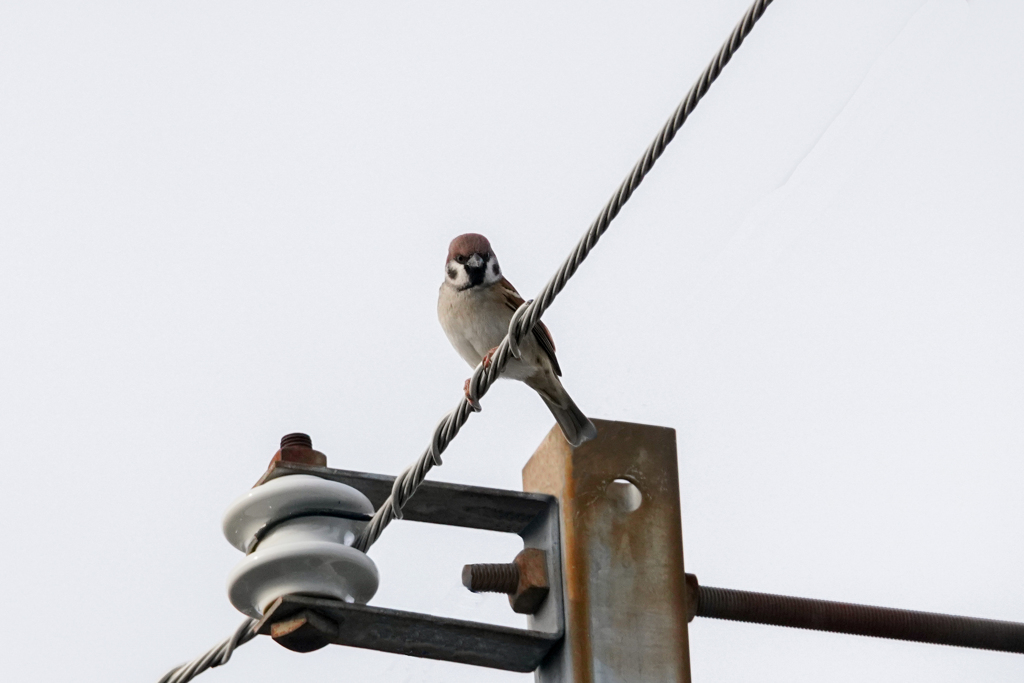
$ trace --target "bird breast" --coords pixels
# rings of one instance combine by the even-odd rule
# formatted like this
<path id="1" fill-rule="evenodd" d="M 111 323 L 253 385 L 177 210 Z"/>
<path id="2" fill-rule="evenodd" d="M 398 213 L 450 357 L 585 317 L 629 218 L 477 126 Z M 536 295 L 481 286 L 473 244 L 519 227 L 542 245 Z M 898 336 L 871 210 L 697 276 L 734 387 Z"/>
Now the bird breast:
<path id="1" fill-rule="evenodd" d="M 513 312 L 505 304 L 500 293 L 494 285 L 459 290 L 446 282 L 441 285 L 438 302 L 438 317 L 449 341 L 468 364 L 475 367 L 489 350 L 500 344 L 506 333 Z"/>

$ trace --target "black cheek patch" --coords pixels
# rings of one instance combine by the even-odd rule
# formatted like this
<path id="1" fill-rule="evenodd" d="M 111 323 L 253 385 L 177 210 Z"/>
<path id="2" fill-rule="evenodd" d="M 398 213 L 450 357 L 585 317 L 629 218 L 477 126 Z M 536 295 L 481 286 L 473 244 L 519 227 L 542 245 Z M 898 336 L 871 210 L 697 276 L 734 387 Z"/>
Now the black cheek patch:
<path id="1" fill-rule="evenodd" d="M 499 267 L 497 263 L 496 262 L 492 264 L 492 272 L 495 276 L 499 275 Z"/>
<path id="2" fill-rule="evenodd" d="M 447 268 L 447 274 L 450 279 L 454 280 L 457 276 L 457 272 L 454 266 L 449 265 Z"/>

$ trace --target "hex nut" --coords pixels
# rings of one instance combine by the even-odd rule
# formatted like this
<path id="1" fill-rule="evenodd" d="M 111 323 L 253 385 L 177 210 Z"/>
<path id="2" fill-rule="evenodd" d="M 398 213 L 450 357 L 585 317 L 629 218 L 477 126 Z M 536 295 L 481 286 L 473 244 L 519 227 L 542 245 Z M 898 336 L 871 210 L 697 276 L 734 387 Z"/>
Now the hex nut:
<path id="1" fill-rule="evenodd" d="M 516 556 L 514 563 L 519 567 L 519 580 L 516 592 L 509 595 L 509 602 L 514 612 L 522 614 L 533 614 L 537 612 L 550 590 L 547 568 L 546 557 L 544 551 L 536 548 L 526 548 Z"/>
<path id="2" fill-rule="evenodd" d="M 299 446 L 285 446 L 276 452 L 270 462 L 271 467 L 276 462 L 295 463 L 314 466 L 327 467 L 327 459 L 326 455 L 309 447 Z"/>
<path id="3" fill-rule="evenodd" d="M 273 456 L 268 466 L 268 473 L 274 468 L 275 464 L 279 462 L 321 467 L 327 467 L 327 459 L 326 455 L 312 448 L 312 440 L 308 435 L 301 433 L 292 433 L 282 437 L 279 450 Z"/>
<path id="4" fill-rule="evenodd" d="M 338 625 L 332 620 L 327 618 L 316 612 L 307 609 L 281 621 L 271 624 L 270 634 L 273 639 L 287 649 L 297 652 L 304 653 L 321 649 L 335 640 L 338 634 Z"/>

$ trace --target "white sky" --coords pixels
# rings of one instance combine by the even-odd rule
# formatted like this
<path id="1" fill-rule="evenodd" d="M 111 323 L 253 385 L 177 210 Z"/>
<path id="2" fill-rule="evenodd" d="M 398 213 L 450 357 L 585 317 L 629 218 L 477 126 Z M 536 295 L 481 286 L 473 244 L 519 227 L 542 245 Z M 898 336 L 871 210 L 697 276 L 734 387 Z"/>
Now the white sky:
<path id="1" fill-rule="evenodd" d="M 435 322 L 435 303 L 447 242 L 470 229 L 489 235 L 509 277 L 528 298 L 547 280 L 745 10 L 748 0 L 626 3 L 293 3 L 289 2 L 53 3 L 16 0 L 0 5 L 0 442 L 6 458 L 0 493 L 5 600 L 0 639 L 5 681 L 147 681 L 214 644 L 242 620 L 225 599 L 224 578 L 240 557 L 219 533 L 223 510 L 258 477 L 283 433 L 307 430 L 333 466 L 395 474 L 421 453 L 437 420 L 456 403 L 468 371 Z M 673 426 L 678 431 L 686 565 L 704 584 L 1024 621 L 1021 478 L 1024 474 L 1024 129 L 1024 4 L 1010 0 L 778 0 L 546 318 L 557 340 L 567 388 L 591 416 Z M 1024 673 L 1023 657 L 698 619 L 690 627 L 694 681 L 1018 681 Z M 462 563 L 511 559 L 517 538 L 395 523 L 371 551 L 383 578 L 375 604 L 518 625 L 502 596 L 471 596 L 458 582 Z M 260 638 L 200 681 L 529 681 L 527 676 L 336 647 L 299 656 Z M 434 479 L 519 489 L 521 468 L 552 423 L 542 403 L 521 384 L 499 383 L 450 449 Z"/>

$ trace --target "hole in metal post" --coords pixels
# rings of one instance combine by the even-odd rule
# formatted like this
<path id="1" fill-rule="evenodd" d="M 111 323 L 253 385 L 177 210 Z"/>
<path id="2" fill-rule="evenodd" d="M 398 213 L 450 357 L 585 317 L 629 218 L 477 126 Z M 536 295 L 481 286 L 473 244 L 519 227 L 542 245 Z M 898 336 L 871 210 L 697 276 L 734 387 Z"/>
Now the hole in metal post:
<path id="1" fill-rule="evenodd" d="M 608 486 L 606 490 L 609 497 L 623 512 L 630 513 L 638 509 L 642 503 L 642 495 L 639 489 L 631 482 L 625 479 L 619 478 L 611 482 Z"/>

